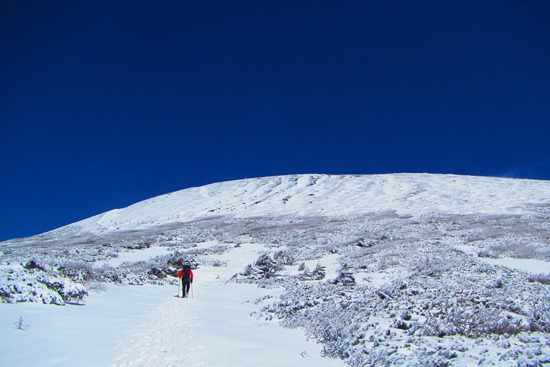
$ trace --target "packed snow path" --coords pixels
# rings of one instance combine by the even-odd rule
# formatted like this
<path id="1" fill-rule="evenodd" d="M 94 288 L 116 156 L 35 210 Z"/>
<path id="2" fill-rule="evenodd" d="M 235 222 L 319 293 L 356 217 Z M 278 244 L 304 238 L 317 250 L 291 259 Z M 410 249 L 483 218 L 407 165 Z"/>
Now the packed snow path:
<path id="1" fill-rule="evenodd" d="M 281 328 L 275 322 L 269 323 L 250 315 L 260 308 L 253 301 L 267 294 L 273 294 L 274 290 L 263 290 L 254 285 L 227 283 L 227 279 L 232 273 L 228 268 L 240 268 L 247 261 L 246 250 L 234 249 L 232 253 L 234 262 L 227 267 L 204 267 L 195 271 L 195 280 L 191 297 L 183 299 L 176 296 L 177 288 L 167 289 L 167 297 L 146 315 L 143 315 L 143 322 L 138 325 L 125 336 L 117 349 L 119 353 L 111 367 L 179 366 L 184 365 L 188 367 L 201 366 L 278 366 L 284 365 L 299 366 L 345 366 L 342 361 L 320 357 L 321 346 L 312 341 L 306 341 L 302 331 Z"/>
<path id="2" fill-rule="evenodd" d="M 266 325 L 249 315 L 255 308 L 254 303 L 248 303 L 250 297 L 255 291 L 251 289 L 245 290 L 236 288 L 252 288 L 248 286 L 234 285 L 225 285 L 211 283 L 195 287 L 196 298 L 186 299 L 170 297 L 164 301 L 148 315 L 144 315 L 144 322 L 126 336 L 119 349 L 119 355 L 112 366 L 121 367 L 156 366 L 232 366 L 236 363 L 240 366 L 279 366 L 283 365 L 302 366 L 344 366 L 343 362 L 319 358 L 320 346 L 310 343 L 305 343 L 303 334 L 296 330 L 283 329 L 274 324 Z"/>

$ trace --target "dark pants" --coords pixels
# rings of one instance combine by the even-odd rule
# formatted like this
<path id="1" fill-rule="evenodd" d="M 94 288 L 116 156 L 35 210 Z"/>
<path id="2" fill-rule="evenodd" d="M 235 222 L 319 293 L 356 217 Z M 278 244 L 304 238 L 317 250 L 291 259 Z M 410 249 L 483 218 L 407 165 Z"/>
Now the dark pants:
<path id="1" fill-rule="evenodd" d="M 189 293 L 191 284 L 191 282 L 186 280 L 182 280 L 182 289 L 183 293 L 182 297 L 186 297 Z"/>

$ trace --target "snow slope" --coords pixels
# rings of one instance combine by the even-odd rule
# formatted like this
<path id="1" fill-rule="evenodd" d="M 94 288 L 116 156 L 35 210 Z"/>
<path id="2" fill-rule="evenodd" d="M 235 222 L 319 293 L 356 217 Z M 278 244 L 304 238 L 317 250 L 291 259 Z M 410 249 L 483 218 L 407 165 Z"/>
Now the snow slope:
<path id="1" fill-rule="evenodd" d="M 550 205 L 550 182 L 542 181 L 448 175 L 414 174 L 391 174 L 385 175 L 332 176 L 328 175 L 297 175 L 259 178 L 219 183 L 183 190 L 149 199 L 122 209 L 113 210 L 69 226 L 84 231 L 98 232 L 144 228 L 167 223 L 182 222 L 217 216 L 251 217 L 284 215 L 289 216 L 355 216 L 366 213 L 389 211 L 394 211 L 401 215 L 420 215 L 432 213 L 467 214 L 509 214 L 526 212 L 528 204 Z"/>
<path id="2" fill-rule="evenodd" d="M 0 304 L 0 366 L 103 366 L 120 367 L 189 365 L 194 366 L 343 366 L 388 365 L 509 366 L 550 364 L 550 226 L 550 182 L 482 177 L 418 174 L 363 176 L 294 175 L 232 181 L 179 191 L 114 210 L 38 236 L 2 242 L 0 254 L 0 299 L 13 304 Z M 198 267 L 193 299 L 174 298 L 177 292 L 174 276 L 179 265 L 190 261 Z M 107 292 L 91 293 L 81 306 L 70 303 L 98 285 L 106 287 Z M 344 360 L 319 357 L 321 352 Z M 54 301 L 64 307 L 39 304 Z"/>

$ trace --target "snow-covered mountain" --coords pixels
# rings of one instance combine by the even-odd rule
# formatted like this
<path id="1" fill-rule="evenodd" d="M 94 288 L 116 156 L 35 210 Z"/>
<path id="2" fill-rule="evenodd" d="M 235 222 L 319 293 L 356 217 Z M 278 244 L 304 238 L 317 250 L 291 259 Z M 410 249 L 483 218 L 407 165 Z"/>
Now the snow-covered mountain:
<path id="1" fill-rule="evenodd" d="M 454 214 L 523 214 L 550 205 L 550 184 L 543 181 L 448 175 L 414 174 L 391 174 L 387 175 L 351 175 L 343 176 L 321 175 L 297 175 L 249 179 L 219 183 L 179 191 L 143 201 L 123 209 L 116 209 L 74 224 L 68 227 L 99 233 L 116 230 L 137 229 L 222 216 L 230 216 L 239 218 L 289 216 L 349 216 L 354 217 L 370 213 L 392 211 L 399 215 Z"/>
<path id="2" fill-rule="evenodd" d="M 17 305 L 0 305 L 12 315 L 25 307 L 21 302 L 65 304 L 86 302 L 88 309 L 120 285 L 175 285 L 177 268 L 184 262 L 192 263 L 201 280 L 196 287 L 204 296 L 190 300 L 189 317 L 214 329 L 224 322 L 199 310 L 207 308 L 229 320 L 239 318 L 239 325 L 250 325 L 241 318 L 251 314 L 258 324 L 295 328 L 323 346 L 323 355 L 337 360 L 305 358 L 315 352 L 304 344 L 299 360 L 287 359 L 287 365 L 328 365 L 342 359 L 337 365 L 364 366 L 370 365 L 447 366 L 493 365 L 513 366 L 550 364 L 550 181 L 447 175 L 413 174 L 384 175 L 291 175 L 224 182 L 167 194 L 111 211 L 37 236 L 3 242 L 0 246 L 0 299 Z M 122 342 L 129 330 L 110 332 L 113 343 L 122 343 L 125 349 L 146 349 L 139 357 L 121 353 L 112 366 L 157 365 L 231 365 L 206 355 L 196 359 L 174 351 L 180 347 L 170 336 L 169 307 L 182 307 L 171 299 L 139 309 L 155 306 L 159 313 L 139 332 L 133 348 Z M 226 344 L 234 335 L 194 328 L 201 338 L 191 346 L 198 349 Z M 232 344 L 242 358 L 234 363 L 243 366 L 270 365 L 280 359 L 247 360 L 241 345 Z M 34 360 L 14 364 L 13 352 L 18 346 L 16 337 L 0 353 L 0 362 L 7 354 L 11 366 L 33 364 Z M 238 300 L 239 304 L 208 298 L 219 293 Z M 158 336 L 163 342 L 139 340 L 140 332 Z M 66 365 L 82 364 L 82 360 L 73 352 Z M 261 337 L 254 330 L 249 339 L 242 339 L 245 346 Z M 272 347 L 268 340 L 259 354 L 268 356 Z M 215 333 L 221 334 L 218 344 L 205 340 Z M 91 358 L 92 366 L 108 362 L 108 358 L 101 360 Z M 109 291 L 97 294 L 93 291 L 107 284 Z M 36 344 L 46 342 L 37 335 L 30 335 Z M 156 286 L 149 292 L 163 292 Z"/>

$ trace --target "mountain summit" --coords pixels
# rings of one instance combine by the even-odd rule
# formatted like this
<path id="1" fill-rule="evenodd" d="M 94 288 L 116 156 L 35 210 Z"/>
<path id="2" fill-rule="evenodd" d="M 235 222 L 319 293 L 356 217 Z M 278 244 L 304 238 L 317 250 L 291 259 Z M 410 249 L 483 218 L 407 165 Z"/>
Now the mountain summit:
<path id="1" fill-rule="evenodd" d="M 187 189 L 160 196 L 137 203 L 126 208 L 113 210 L 71 225 L 82 230 L 97 233 L 115 230 L 141 229 L 166 224 L 223 216 L 240 218 L 286 216 L 356 217 L 364 214 L 391 211 L 399 215 L 458 214 L 513 214 L 526 213 L 550 206 L 550 182 L 542 181 L 470 176 L 419 174 L 356 175 L 317 175 L 311 174 L 267 177 L 225 182 Z"/>

